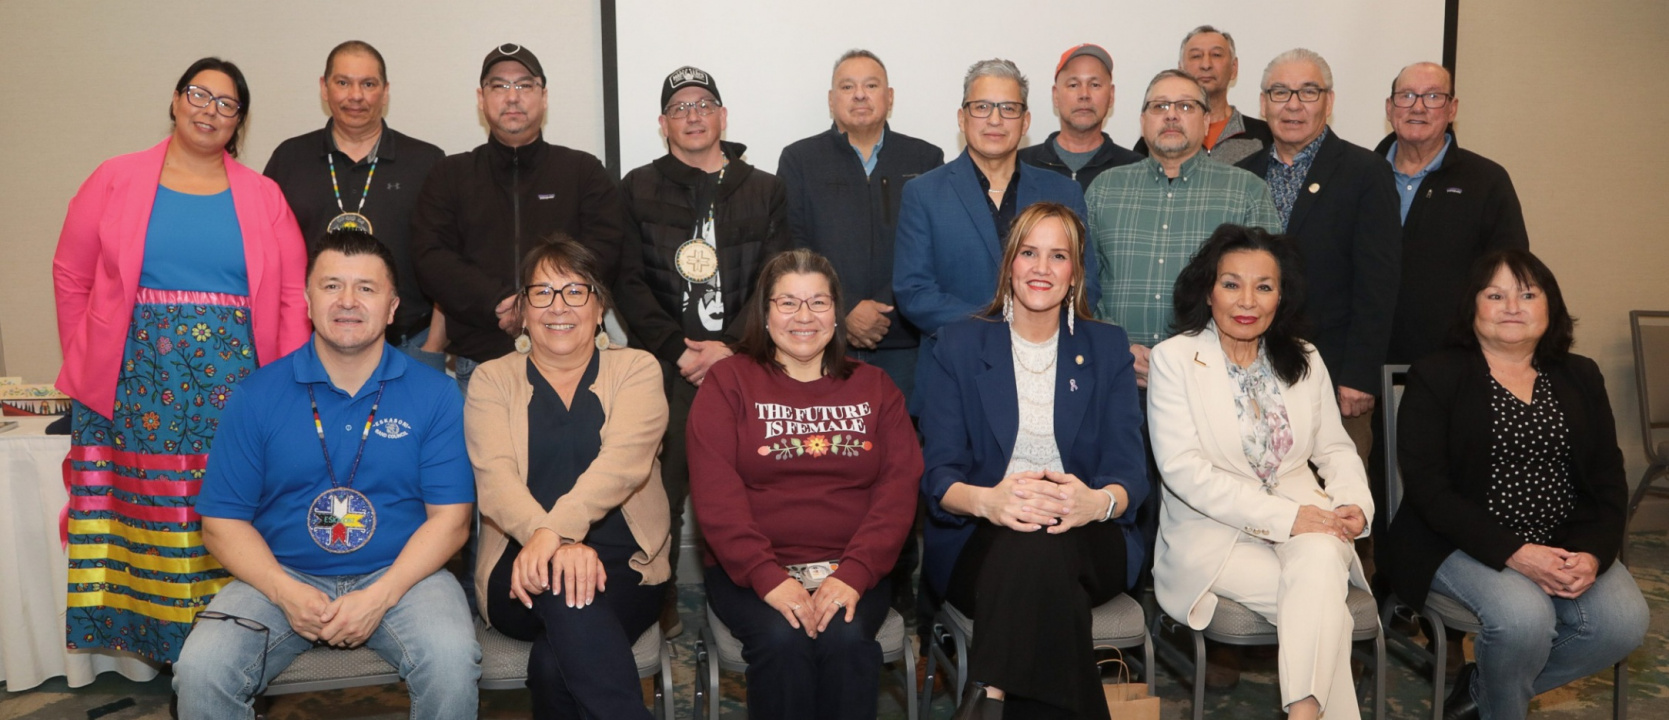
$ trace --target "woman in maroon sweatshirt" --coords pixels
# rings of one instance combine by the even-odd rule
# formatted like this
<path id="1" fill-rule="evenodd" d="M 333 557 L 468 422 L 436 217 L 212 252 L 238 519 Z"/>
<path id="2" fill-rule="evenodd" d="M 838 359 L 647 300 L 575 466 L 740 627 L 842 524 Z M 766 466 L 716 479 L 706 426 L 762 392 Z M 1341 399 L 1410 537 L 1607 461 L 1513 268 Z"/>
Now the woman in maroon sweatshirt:
<path id="1" fill-rule="evenodd" d="M 753 718 L 875 718 L 882 651 L 874 639 L 887 614 L 890 592 L 886 578 L 911 527 L 923 462 L 902 394 L 883 371 L 845 356 L 845 338 L 836 310 L 842 307 L 838 279 L 828 260 L 806 249 L 781 253 L 765 265 L 744 316 L 745 330 L 736 355 L 714 365 L 705 377 L 692 407 L 688 431 L 691 496 L 706 543 L 706 590 L 713 611 L 742 643 L 747 668 L 749 713 Z"/>

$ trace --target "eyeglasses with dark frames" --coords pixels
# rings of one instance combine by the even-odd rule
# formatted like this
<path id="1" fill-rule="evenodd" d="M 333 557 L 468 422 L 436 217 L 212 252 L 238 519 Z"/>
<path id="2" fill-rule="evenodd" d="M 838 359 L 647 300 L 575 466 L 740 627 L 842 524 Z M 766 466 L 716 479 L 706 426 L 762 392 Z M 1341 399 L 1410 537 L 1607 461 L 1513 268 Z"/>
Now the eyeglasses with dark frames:
<path id="1" fill-rule="evenodd" d="M 1400 108 L 1413 108 L 1417 100 L 1429 109 L 1439 109 L 1447 106 L 1454 96 L 1450 93 L 1429 92 L 1423 94 L 1405 91 L 1391 94 L 1391 100 L 1393 105 Z"/>
<path id="2" fill-rule="evenodd" d="M 664 111 L 665 116 L 674 119 L 683 119 L 693 113 L 700 117 L 710 116 L 723 106 L 718 100 L 705 98 L 694 102 L 682 102 L 669 104 Z"/>
<path id="3" fill-rule="evenodd" d="M 237 117 L 242 111 L 242 104 L 236 99 L 230 96 L 217 96 L 207 89 L 196 85 L 187 85 L 183 92 L 188 103 L 195 107 L 206 108 L 213 104 L 218 115 L 225 117 Z"/>
<path id="4" fill-rule="evenodd" d="M 262 634 L 261 669 L 259 677 L 264 682 L 267 668 L 267 660 L 270 641 L 270 629 L 260 622 L 247 618 L 231 615 L 216 611 L 204 611 L 197 614 L 194 624 L 204 621 L 229 621 L 241 628 Z"/>
<path id="5" fill-rule="evenodd" d="M 559 294 L 567 307 L 581 307 L 587 304 L 594 290 L 590 284 L 576 282 L 557 287 L 550 284 L 537 284 L 524 287 L 522 292 L 532 308 L 546 308 L 553 305 Z"/>
<path id="6" fill-rule="evenodd" d="M 1276 103 L 1287 103 L 1295 94 L 1302 103 L 1313 103 L 1319 101 L 1323 95 L 1331 91 L 1331 89 L 1308 85 L 1295 89 L 1278 85 L 1262 91 L 1270 100 Z"/>
<path id="7" fill-rule="evenodd" d="M 780 295 L 768 299 L 774 307 L 780 314 L 789 315 L 797 314 L 801 307 L 808 307 L 814 314 L 821 314 L 833 310 L 833 300 L 827 295 L 818 295 L 808 299 L 803 299 L 787 295 Z"/>
<path id="8" fill-rule="evenodd" d="M 994 110 L 1003 119 L 1019 119 L 1026 111 L 1028 107 L 1027 103 L 1017 101 L 999 102 L 980 100 L 963 102 L 962 107 L 971 117 L 982 119 L 989 118 Z"/>

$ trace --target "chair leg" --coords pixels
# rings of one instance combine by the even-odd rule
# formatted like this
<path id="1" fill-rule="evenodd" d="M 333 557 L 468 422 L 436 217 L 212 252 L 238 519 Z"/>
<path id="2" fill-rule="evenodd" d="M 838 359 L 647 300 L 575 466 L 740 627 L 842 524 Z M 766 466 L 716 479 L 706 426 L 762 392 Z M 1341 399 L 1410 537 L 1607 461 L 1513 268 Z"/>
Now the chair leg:
<path id="1" fill-rule="evenodd" d="M 954 627 L 951 631 L 956 655 L 957 670 L 955 688 L 952 697 L 955 704 L 959 705 L 969 679 L 968 674 L 968 652 L 971 640 Z"/>
<path id="2" fill-rule="evenodd" d="M 1629 679 L 1628 674 L 1627 659 L 1626 657 L 1615 665 L 1614 698 L 1614 720 L 1624 720 L 1627 716 L 1627 688 Z"/>
<path id="3" fill-rule="evenodd" d="M 934 626 L 930 628 L 925 638 L 926 643 L 921 650 L 925 664 L 923 676 L 923 686 L 920 691 L 919 707 L 930 713 L 936 679 L 937 665 L 935 654 L 938 627 Z"/>
<path id="4" fill-rule="evenodd" d="M 1433 631 L 1433 642 L 1435 649 L 1433 653 L 1432 682 L 1433 686 L 1432 707 L 1432 720 L 1443 720 L 1443 708 L 1446 697 L 1445 689 L 1446 681 L 1447 631 L 1442 621 L 1434 615 L 1427 616 Z"/>
<path id="5" fill-rule="evenodd" d="M 1156 673 L 1157 669 L 1153 634 L 1144 630 L 1143 644 L 1144 652 L 1144 665 L 1148 695 L 1157 698 L 1156 687 Z"/>
<path id="6" fill-rule="evenodd" d="M 1387 656 L 1385 632 L 1382 624 L 1374 639 L 1375 649 L 1375 685 L 1374 720 L 1386 720 L 1385 712 L 1387 687 Z"/>
<path id="7" fill-rule="evenodd" d="M 1193 639 L 1195 668 L 1193 707 L 1193 720 L 1204 720 L 1204 700 L 1205 696 L 1207 659 L 1205 641 L 1203 633 L 1197 630 L 1190 630 Z"/>
<path id="8" fill-rule="evenodd" d="M 660 663 L 659 689 L 657 700 L 660 713 L 664 720 L 675 720 L 673 682 L 672 653 L 672 645 L 670 641 L 663 639 Z"/>
<path id="9" fill-rule="evenodd" d="M 916 679 L 916 664 L 914 651 L 909 645 L 908 639 L 906 636 L 903 657 L 903 662 L 905 679 L 906 715 L 907 720 L 919 720 L 920 715 L 917 690 L 915 685 Z"/>

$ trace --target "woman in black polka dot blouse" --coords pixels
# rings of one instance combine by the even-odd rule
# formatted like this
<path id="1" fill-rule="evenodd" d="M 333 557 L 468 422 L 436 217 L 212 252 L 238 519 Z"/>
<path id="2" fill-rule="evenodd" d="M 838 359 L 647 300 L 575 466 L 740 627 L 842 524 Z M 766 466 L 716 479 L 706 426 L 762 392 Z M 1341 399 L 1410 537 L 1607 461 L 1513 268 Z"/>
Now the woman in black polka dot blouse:
<path id="1" fill-rule="evenodd" d="M 1646 603 L 1628 570 L 1617 561 L 1626 517 L 1627 483 L 1603 378 L 1592 359 L 1571 353 L 1573 324 L 1553 275 L 1543 263 L 1527 251 L 1511 250 L 1485 255 L 1471 271 L 1468 302 L 1448 348 L 1421 359 L 1411 369 L 1398 420 L 1398 454 L 1404 486 L 1403 504 L 1377 548 L 1378 566 L 1398 596 L 1423 608 L 1436 593 L 1458 602 L 1479 616 L 1484 631 L 1475 639 L 1476 663 L 1464 666 L 1446 706 L 1446 718 L 1524 718 L 1533 696 L 1610 666 L 1640 645 L 1649 620 Z"/>

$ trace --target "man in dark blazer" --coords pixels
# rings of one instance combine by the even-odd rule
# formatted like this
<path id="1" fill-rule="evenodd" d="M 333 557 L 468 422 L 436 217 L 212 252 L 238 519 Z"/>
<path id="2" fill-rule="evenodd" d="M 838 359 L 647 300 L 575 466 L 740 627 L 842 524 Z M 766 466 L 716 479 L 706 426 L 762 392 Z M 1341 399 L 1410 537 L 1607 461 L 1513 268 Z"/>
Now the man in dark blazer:
<path id="1" fill-rule="evenodd" d="M 899 312 L 922 332 L 917 372 L 931 356 L 936 334 L 944 325 L 972 315 L 988 303 L 994 295 L 1007 227 L 1022 209 L 1041 201 L 1059 202 L 1083 217 L 1086 213 L 1082 190 L 1072 179 L 1017 162 L 1017 149 L 1031 122 L 1026 102 L 1027 80 L 1011 61 L 996 59 L 975 62 L 964 79 L 964 100 L 957 117 L 968 146 L 958 158 L 905 184 L 895 240 L 894 293 Z M 1087 289 L 1092 305 L 1099 300 L 1099 268 L 1096 256 L 1086 243 L 1085 258 Z M 921 406 L 913 393 L 909 405 L 914 416 Z"/>
<path id="2" fill-rule="evenodd" d="M 1341 413 L 1348 419 L 1371 413 L 1389 340 L 1400 277 L 1401 239 L 1397 196 L 1389 168 L 1382 157 L 1338 137 L 1327 125 L 1333 99 L 1331 71 L 1324 59 L 1310 50 L 1296 49 L 1277 56 L 1263 72 L 1261 110 L 1272 127 L 1273 146 L 1237 163 L 1266 180 L 1286 234 L 1296 237 L 1304 260 L 1311 338 L 1336 383 Z"/>

